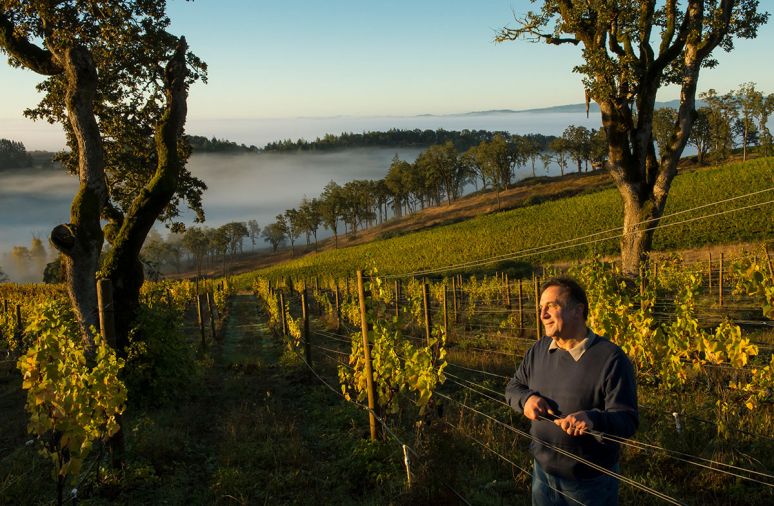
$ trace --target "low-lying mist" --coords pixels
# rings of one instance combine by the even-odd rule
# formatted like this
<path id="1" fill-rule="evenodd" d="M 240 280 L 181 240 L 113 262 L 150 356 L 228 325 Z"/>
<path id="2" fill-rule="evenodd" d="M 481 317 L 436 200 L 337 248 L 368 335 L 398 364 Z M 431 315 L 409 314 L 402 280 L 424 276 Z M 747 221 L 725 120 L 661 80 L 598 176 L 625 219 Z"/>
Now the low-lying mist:
<path id="1" fill-rule="evenodd" d="M 202 154 L 191 156 L 188 166 L 192 173 L 206 182 L 208 186 L 203 198 L 208 226 L 218 226 L 231 221 L 257 220 L 260 225 L 264 226 L 275 220 L 276 215 L 297 206 L 304 196 L 311 198 L 319 196 L 325 186 L 332 180 L 340 184 L 356 179 L 379 179 L 384 177 L 395 154 L 405 160 L 413 161 L 423 149 L 419 148 L 359 148 L 343 151 L 330 152 L 270 153 L 232 155 Z M 186 223 L 191 225 L 192 213 L 185 213 Z"/>
<path id="2" fill-rule="evenodd" d="M 26 261 L 12 253 L 15 246 L 29 248 L 34 237 L 39 237 L 47 249 L 49 235 L 54 226 L 68 221 L 70 204 L 78 186 L 77 178 L 64 172 L 36 169 L 0 171 L 0 267 L 11 280 L 22 282 L 42 281 L 42 275 L 45 262 L 37 261 Z M 51 261 L 49 251 L 44 260 Z"/>
<path id="3" fill-rule="evenodd" d="M 297 206 L 303 197 L 315 198 L 332 179 L 341 185 L 353 179 L 376 179 L 384 177 L 395 154 L 405 160 L 413 161 L 420 152 L 420 148 L 360 148 L 343 151 L 319 153 L 202 154 L 195 154 L 189 159 L 188 168 L 196 176 L 202 179 L 209 186 L 203 197 L 207 226 L 216 227 L 228 222 L 255 219 L 262 227 L 274 221 L 277 214 Z M 42 269 L 20 268 L 11 259 L 14 246 L 29 247 L 32 237 L 39 237 L 48 248 L 47 236 L 55 225 L 68 222 L 70 204 L 78 185 L 77 178 L 61 172 L 30 170 L 0 172 L 0 267 L 12 281 L 42 281 Z M 193 214 L 186 209 L 181 218 L 188 226 L 193 224 Z"/>

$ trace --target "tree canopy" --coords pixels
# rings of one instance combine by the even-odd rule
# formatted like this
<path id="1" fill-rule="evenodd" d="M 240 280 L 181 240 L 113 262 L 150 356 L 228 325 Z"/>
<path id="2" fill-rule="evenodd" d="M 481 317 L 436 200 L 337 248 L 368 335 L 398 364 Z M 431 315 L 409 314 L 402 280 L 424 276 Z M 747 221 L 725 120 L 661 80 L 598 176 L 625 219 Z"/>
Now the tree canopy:
<path id="1" fill-rule="evenodd" d="M 696 116 L 695 99 L 700 69 L 718 65 L 711 53 L 719 46 L 728 52 L 734 48 L 734 38 L 754 38 L 760 25 L 767 21 L 768 13 L 758 11 L 758 0 L 627 1 L 589 0 L 582 2 L 567 0 L 547 0 L 537 3 L 539 8 L 516 20 L 519 27 L 505 27 L 498 34 L 496 41 L 523 39 L 550 44 L 581 45 L 584 62 L 573 69 L 581 75 L 587 102 L 594 101 L 599 104 L 608 144 L 608 168 L 622 196 L 625 212 L 621 247 L 624 270 L 631 275 L 636 273 L 652 242 L 653 229 L 662 215 L 671 183 Z M 667 83 L 680 86 L 680 105 L 668 144 L 662 151 L 660 160 L 656 151 L 653 133 L 653 119 L 658 90 Z"/>
<path id="2" fill-rule="evenodd" d="M 21 67 L 47 77 L 37 88 L 43 97 L 37 106 L 24 112 L 28 117 L 62 124 L 69 149 L 59 155 L 66 168 L 79 176 L 80 187 L 72 203 L 69 222 L 55 228 L 51 236 L 52 243 L 61 253 L 70 296 L 86 337 L 90 326 L 96 324 L 96 275 L 113 280 L 117 305 L 125 309 L 115 315 L 119 340 L 125 339 L 136 308 L 143 276 L 139 253 L 144 240 L 156 219 L 174 221 L 184 200 L 202 220 L 201 193 L 206 186 L 188 172 L 184 165 L 191 150 L 183 137 L 188 85 L 206 76 L 206 66 L 188 50 L 185 40 L 166 32 L 171 20 L 166 16 L 166 1 L 83 2 L 76 0 L 52 2 L 5 1 L 0 16 L 0 50 L 8 55 L 11 66 Z M 100 266 L 104 239 L 111 245 Z M 103 231 L 102 220 L 108 222 Z"/>
<path id="3" fill-rule="evenodd" d="M 508 136 L 508 132 L 466 129 L 459 131 L 451 131 L 440 128 L 436 130 L 426 129 L 392 129 L 385 131 L 368 131 L 360 133 L 345 132 L 339 135 L 327 134 L 312 141 L 301 139 L 294 141 L 290 139 L 268 143 L 262 150 L 266 151 L 288 152 L 293 151 L 326 151 L 359 147 L 423 147 L 451 142 L 457 150 L 463 151 L 484 141 L 490 141 L 496 134 Z M 548 143 L 551 137 L 537 134 L 529 134 L 544 148 Z"/>
<path id="4" fill-rule="evenodd" d="M 0 139 L 0 170 L 14 168 L 20 168 L 32 166 L 32 158 L 26 150 L 25 146 L 22 142 L 14 141 L 7 139 Z"/>

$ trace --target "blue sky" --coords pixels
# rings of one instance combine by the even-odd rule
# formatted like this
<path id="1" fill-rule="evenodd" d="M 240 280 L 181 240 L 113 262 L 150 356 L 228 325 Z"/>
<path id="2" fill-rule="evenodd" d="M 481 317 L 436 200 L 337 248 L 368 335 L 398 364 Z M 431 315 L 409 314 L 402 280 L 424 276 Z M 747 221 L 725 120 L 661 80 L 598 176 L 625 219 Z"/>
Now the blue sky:
<path id="1" fill-rule="evenodd" d="M 446 114 L 491 109 L 522 109 L 583 102 L 580 76 L 570 71 L 580 60 L 580 50 L 572 46 L 548 46 L 521 41 L 502 44 L 492 43 L 497 28 L 513 23 L 513 11 L 523 14 L 531 5 L 527 0 L 395 0 L 388 2 L 369 0 L 297 0 L 293 1 L 245 0 L 173 0 L 168 3 L 173 33 L 186 35 L 192 49 L 209 64 L 209 84 L 193 87 L 189 99 L 189 120 L 264 118 L 351 115 L 360 116 Z M 734 53 L 715 52 L 722 65 L 716 70 L 703 70 L 699 90 L 712 87 L 723 93 L 751 80 L 766 92 L 774 92 L 774 69 L 766 63 L 774 46 L 774 25 L 768 23 L 755 41 L 738 41 Z M 0 65 L 0 81 L 4 99 L 0 104 L 0 136 L 27 140 L 46 127 L 26 123 L 20 119 L 22 109 L 37 102 L 34 85 L 39 79 L 33 73 Z M 677 98 L 677 89 L 666 89 L 658 97 L 663 100 Z"/>

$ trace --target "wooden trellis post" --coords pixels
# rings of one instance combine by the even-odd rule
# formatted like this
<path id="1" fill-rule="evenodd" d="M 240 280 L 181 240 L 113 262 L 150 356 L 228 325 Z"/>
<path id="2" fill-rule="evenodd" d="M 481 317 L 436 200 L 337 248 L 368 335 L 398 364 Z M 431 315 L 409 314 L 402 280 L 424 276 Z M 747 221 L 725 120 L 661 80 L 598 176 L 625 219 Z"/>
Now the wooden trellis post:
<path id="1" fill-rule="evenodd" d="M 21 304 L 17 304 L 15 309 L 16 321 L 16 328 L 17 332 L 21 333 L 23 329 L 23 321 L 21 311 Z"/>
<path id="2" fill-rule="evenodd" d="M 16 303 L 15 310 L 15 316 L 14 339 L 20 346 L 21 344 L 23 328 L 23 322 L 21 312 L 21 305 Z"/>
<path id="3" fill-rule="evenodd" d="M 341 316 L 340 297 L 340 293 L 338 283 L 338 281 L 335 281 L 335 306 L 336 310 L 337 328 L 338 333 L 341 329 Z"/>
<path id="4" fill-rule="evenodd" d="M 214 301 L 213 295 L 211 291 L 207 291 L 206 295 L 208 312 L 209 312 L 211 331 L 213 341 L 217 339 L 215 317 L 216 319 L 216 307 Z"/>
<path id="5" fill-rule="evenodd" d="M 407 477 L 407 487 L 410 489 L 412 486 L 412 480 L 411 463 L 408 449 L 407 445 L 403 444 L 402 447 L 403 448 L 404 464 L 406 469 Z"/>
<path id="6" fill-rule="evenodd" d="M 518 309 L 519 335 L 522 336 L 524 335 L 523 306 L 523 295 L 522 280 L 520 277 L 518 285 Z"/>
<path id="7" fill-rule="evenodd" d="M 304 346 L 306 362 L 312 368 L 312 359 L 310 338 L 309 317 L 308 310 L 307 289 L 305 285 L 301 292 L 302 320 L 303 318 L 303 331 L 302 335 Z"/>
<path id="8" fill-rule="evenodd" d="M 400 313 L 400 309 L 399 305 L 401 296 L 401 284 L 399 279 L 396 279 L 394 283 L 395 302 L 394 307 L 396 320 L 399 319 Z"/>
<path id="9" fill-rule="evenodd" d="M 721 308 L 723 305 L 723 290 L 724 278 L 723 274 L 724 264 L 724 253 L 721 252 L 720 257 L 719 269 L 718 280 L 718 303 Z"/>
<path id="10" fill-rule="evenodd" d="M 453 307 L 454 321 L 457 322 L 459 321 L 458 316 L 457 293 L 457 289 L 456 276 L 452 276 L 452 295 Z"/>
<path id="11" fill-rule="evenodd" d="M 367 393 L 369 412 L 369 420 L 371 440 L 375 441 L 377 437 L 375 409 L 375 394 L 373 382 L 373 377 L 368 336 L 368 329 L 366 313 L 365 296 L 363 282 L 362 271 L 358 270 L 357 273 L 358 293 L 361 317 L 361 331 L 363 340 L 363 344 L 367 389 Z"/>
<path id="12" fill-rule="evenodd" d="M 540 298 L 539 290 L 539 286 L 538 277 L 535 275 L 533 275 L 534 292 L 535 300 L 535 314 L 536 320 L 535 322 L 536 338 L 538 341 L 541 337 L 540 326 L 540 307 L 539 296 Z"/>
<path id="13" fill-rule="evenodd" d="M 280 290 L 279 295 L 280 307 L 280 311 L 282 330 L 282 334 L 285 338 L 288 334 L 288 328 L 284 297 L 284 292 Z"/>
<path id="14" fill-rule="evenodd" d="M 447 291 L 447 286 L 444 284 L 443 297 L 443 315 L 444 335 L 447 340 L 449 335 L 448 316 Z M 436 344 L 436 349 L 435 356 L 437 359 L 438 353 L 439 355 L 440 342 Z"/>
<path id="15" fill-rule="evenodd" d="M 511 289 L 510 282 L 508 274 L 506 274 L 505 277 L 505 284 L 506 302 L 505 306 L 509 311 L 512 307 L 511 302 Z"/>
<path id="16" fill-rule="evenodd" d="M 712 255 L 710 251 L 708 254 L 708 289 L 710 294 L 711 294 L 713 286 L 712 271 Z"/>
<path id="17" fill-rule="evenodd" d="M 100 332 L 102 337 L 109 346 L 115 348 L 116 344 L 115 321 L 115 313 L 113 303 L 112 285 L 110 279 L 100 279 L 97 283 L 98 307 L 100 327 Z"/>
<path id="18" fill-rule="evenodd" d="M 429 347 L 431 336 L 431 319 L 429 303 L 430 303 L 429 287 L 429 283 L 424 283 L 423 288 L 423 298 L 424 316 L 426 336 L 426 341 Z"/>
<path id="19" fill-rule="evenodd" d="M 204 294 L 198 294 L 197 297 L 197 310 L 198 322 L 200 330 L 201 340 L 201 344 L 202 348 L 206 347 L 205 325 L 204 320 Z"/>
<path id="20" fill-rule="evenodd" d="M 461 322 L 464 315 L 464 302 L 465 300 L 463 279 L 461 274 L 458 275 L 457 286 L 459 292 L 458 307 L 458 311 L 460 315 L 459 319 Z M 467 331 L 467 321 L 465 324 L 465 328 Z"/>

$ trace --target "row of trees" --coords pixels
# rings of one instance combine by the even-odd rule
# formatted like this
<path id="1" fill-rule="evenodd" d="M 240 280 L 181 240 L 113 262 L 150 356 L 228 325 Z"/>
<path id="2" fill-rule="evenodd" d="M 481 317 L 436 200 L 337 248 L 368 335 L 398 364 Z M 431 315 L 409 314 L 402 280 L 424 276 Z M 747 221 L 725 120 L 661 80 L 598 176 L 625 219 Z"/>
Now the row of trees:
<path id="1" fill-rule="evenodd" d="M 155 277 L 159 276 L 163 268 L 169 268 L 179 273 L 183 268 L 185 262 L 189 262 L 200 277 L 205 268 L 217 268 L 219 263 L 224 276 L 227 272 L 229 259 L 238 253 L 244 253 L 244 239 L 250 239 L 254 250 L 262 231 L 256 220 L 250 220 L 246 222 L 230 222 L 216 228 L 195 226 L 189 227 L 182 233 L 170 233 L 165 240 L 157 231 L 152 230 L 142 249 L 142 257 L 147 270 Z"/>
<path id="2" fill-rule="evenodd" d="M 522 136 L 499 132 L 473 131 L 484 139 L 460 152 L 451 140 L 429 146 L 413 163 L 394 157 L 385 178 L 377 180 L 353 180 L 341 186 L 331 181 L 317 199 L 304 199 L 297 209 L 290 209 L 277 216 L 275 222 L 264 228 L 262 235 L 275 251 L 285 241 L 289 242 L 294 253 L 295 239 L 305 234 L 307 247 L 322 225 L 333 234 L 337 247 L 339 223 L 343 224 L 345 233 L 357 234 L 358 229 L 386 220 L 390 209 L 396 218 L 431 205 L 441 205 L 444 199 L 448 203 L 460 197 L 465 187 L 471 184 L 478 190 L 491 189 L 499 193 L 513 184 L 517 168 L 531 169 L 532 176 L 536 178 L 538 164 L 547 172 L 550 166 L 557 165 L 562 175 L 573 165 L 581 172 L 603 167 L 608 155 L 608 141 L 604 130 L 571 125 L 558 137 L 531 134 Z M 746 83 L 722 96 L 711 89 L 698 95 L 707 105 L 696 109 L 696 118 L 687 144 L 696 147 L 698 163 L 704 163 L 709 154 L 715 160 L 727 159 L 734 147 L 741 145 L 744 159 L 748 157 L 748 147 L 758 144 L 765 155 L 772 152 L 772 136 L 767 125 L 774 103 L 774 94 L 767 95 L 755 89 L 755 83 Z M 666 107 L 653 112 L 653 139 L 662 157 L 670 145 L 678 115 L 677 109 Z M 464 131 L 456 138 L 469 138 L 470 131 Z"/>
<path id="3" fill-rule="evenodd" d="M 0 170 L 6 169 L 30 167 L 33 162 L 31 155 L 26 150 L 24 143 L 2 138 L 0 141 Z"/>
<path id="4" fill-rule="evenodd" d="M 215 137 L 209 138 L 203 136 L 187 135 L 186 137 L 193 151 L 197 153 L 256 153 L 260 150 L 256 146 L 252 145 L 249 146 L 224 139 L 219 139 Z"/>
<path id="5" fill-rule="evenodd" d="M 755 82 L 742 83 L 737 89 L 721 95 L 712 89 L 698 95 L 705 102 L 705 106 L 697 108 L 695 121 L 687 143 L 696 147 L 698 163 L 704 163 L 708 155 L 717 160 L 727 159 L 735 147 L 741 146 L 743 159 L 747 159 L 750 146 L 759 145 L 761 153 L 768 156 L 772 153 L 772 135 L 767 124 L 774 107 L 774 94 L 766 94 L 756 89 Z M 653 136 L 660 153 L 664 153 L 669 146 L 674 125 L 678 117 L 678 111 L 673 108 L 663 108 L 655 111 L 653 121 Z"/>
<path id="6" fill-rule="evenodd" d="M 10 250 L 3 253 L 0 259 L 5 269 L 0 269 L 0 282 L 9 281 L 11 280 L 22 283 L 31 282 L 40 282 L 43 278 L 43 274 L 48 263 L 52 260 L 42 240 L 34 235 L 29 246 L 19 245 L 13 246 Z"/>
<path id="7" fill-rule="evenodd" d="M 397 129 L 393 128 L 386 131 L 370 131 L 359 133 L 346 132 L 339 135 L 327 134 L 312 141 L 301 139 L 294 141 L 289 139 L 268 143 L 262 150 L 267 151 L 283 152 L 304 151 L 322 151 L 362 147 L 425 147 L 437 144 L 444 144 L 450 141 L 458 150 L 463 151 L 482 142 L 492 140 L 495 135 L 509 136 L 508 132 L 502 131 L 475 130 L 465 129 L 458 131 L 451 131 L 443 129 Z M 545 145 L 551 138 L 540 134 L 530 134 L 536 141 Z"/>
<path id="8" fill-rule="evenodd" d="M 308 247 L 313 238 L 316 244 L 318 230 L 323 227 L 332 233 L 337 247 L 340 224 L 344 227 L 344 233 L 356 234 L 360 230 L 382 222 L 391 216 L 399 217 L 413 213 L 428 206 L 448 204 L 462 196 L 466 187 L 471 184 L 478 190 L 495 189 L 498 193 L 514 184 L 518 168 L 530 169 L 534 178 L 539 163 L 546 172 L 553 163 L 557 164 L 563 174 L 571 162 L 576 163 L 579 172 L 592 166 L 599 168 L 604 162 L 606 141 L 602 131 L 581 126 L 569 126 L 560 137 L 533 134 L 521 136 L 504 133 L 496 133 L 463 151 L 459 151 L 451 140 L 430 146 L 411 162 L 394 157 L 384 178 L 377 180 L 354 180 L 342 185 L 332 181 L 324 188 L 319 198 L 304 198 L 298 207 L 277 215 L 275 222 L 264 227 L 262 235 L 275 251 L 285 241 L 289 242 L 294 254 L 296 240 L 304 234 Z"/>

